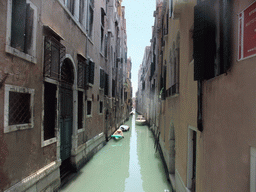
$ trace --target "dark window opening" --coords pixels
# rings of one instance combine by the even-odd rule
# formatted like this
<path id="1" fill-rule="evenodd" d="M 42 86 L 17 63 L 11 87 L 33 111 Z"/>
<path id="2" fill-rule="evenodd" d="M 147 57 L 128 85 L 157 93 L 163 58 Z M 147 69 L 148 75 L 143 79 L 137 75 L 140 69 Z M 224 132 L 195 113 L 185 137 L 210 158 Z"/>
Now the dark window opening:
<path id="1" fill-rule="evenodd" d="M 104 95 L 108 96 L 109 85 L 108 81 L 109 83 L 109 75 L 105 73 L 105 80 L 104 91 Z"/>
<path id="2" fill-rule="evenodd" d="M 88 70 L 86 70 L 86 74 L 87 82 L 91 84 L 94 84 L 94 73 L 95 63 L 91 61 L 89 61 Z"/>
<path id="3" fill-rule="evenodd" d="M 91 115 L 92 113 L 92 101 L 87 101 L 87 115 Z"/>
<path id="4" fill-rule="evenodd" d="M 103 113 L 103 102 L 101 100 L 100 103 L 99 113 Z"/>
<path id="5" fill-rule="evenodd" d="M 31 94 L 27 93 L 11 92 L 10 90 L 9 95 L 9 125 L 22 124 L 26 124 L 31 122 L 31 113 L 30 106 L 31 98 Z"/>
<path id="6" fill-rule="evenodd" d="M 57 88 L 56 85 L 49 83 L 45 82 L 44 85 L 44 140 L 47 140 L 55 137 L 55 131 L 56 119 L 57 103 L 56 92 Z"/>
<path id="7" fill-rule="evenodd" d="M 79 91 L 78 92 L 78 129 L 84 128 L 83 127 L 83 110 L 84 108 L 83 105 L 84 107 L 83 102 L 83 92 Z"/>

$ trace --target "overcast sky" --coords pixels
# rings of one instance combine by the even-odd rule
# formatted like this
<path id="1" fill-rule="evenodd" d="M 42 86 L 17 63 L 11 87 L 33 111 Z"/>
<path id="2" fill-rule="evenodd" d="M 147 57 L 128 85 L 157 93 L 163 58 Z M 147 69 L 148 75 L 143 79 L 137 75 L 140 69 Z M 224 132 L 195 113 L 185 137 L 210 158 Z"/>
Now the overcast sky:
<path id="1" fill-rule="evenodd" d="M 123 0 L 122 6 L 125 6 L 125 13 L 127 33 L 128 55 L 128 57 L 131 57 L 132 65 L 132 77 L 133 95 L 134 97 L 138 86 L 138 70 L 143 58 L 145 47 L 150 45 L 150 40 L 152 37 L 152 28 L 154 21 L 153 13 L 156 7 L 156 0 Z"/>

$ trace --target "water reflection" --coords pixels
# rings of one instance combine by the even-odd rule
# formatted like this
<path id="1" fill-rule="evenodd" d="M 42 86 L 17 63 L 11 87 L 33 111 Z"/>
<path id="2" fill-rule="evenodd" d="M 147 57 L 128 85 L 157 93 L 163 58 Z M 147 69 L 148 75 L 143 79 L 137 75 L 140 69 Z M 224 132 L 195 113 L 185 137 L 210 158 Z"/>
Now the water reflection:
<path id="1" fill-rule="evenodd" d="M 130 125 L 130 131 L 124 133 L 124 139 L 117 141 L 113 139 L 109 141 L 107 145 L 96 154 L 79 172 L 77 177 L 72 180 L 69 184 L 64 187 L 61 191 L 67 191 L 106 192 L 144 192 L 160 192 L 166 189 L 171 191 L 170 186 L 166 179 L 162 163 L 158 153 L 155 153 L 154 146 L 154 141 L 152 135 L 147 126 L 135 126 L 135 114 L 124 124 Z"/>

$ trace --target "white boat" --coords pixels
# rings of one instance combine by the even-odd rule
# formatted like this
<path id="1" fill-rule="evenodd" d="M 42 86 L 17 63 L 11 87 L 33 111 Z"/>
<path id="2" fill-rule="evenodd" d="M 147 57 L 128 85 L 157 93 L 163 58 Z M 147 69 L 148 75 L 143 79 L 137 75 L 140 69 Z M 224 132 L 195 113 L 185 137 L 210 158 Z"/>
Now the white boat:
<path id="1" fill-rule="evenodd" d="M 121 125 L 119 128 L 120 130 L 125 131 L 129 131 L 130 127 L 127 125 Z"/>
<path id="2" fill-rule="evenodd" d="M 136 121 L 135 121 L 137 125 L 145 125 L 146 124 L 146 120 L 142 115 L 138 115 Z"/>
<path id="3" fill-rule="evenodd" d="M 114 132 L 114 134 L 110 136 L 116 140 L 119 140 L 123 138 L 124 138 L 122 130 L 118 129 Z"/>

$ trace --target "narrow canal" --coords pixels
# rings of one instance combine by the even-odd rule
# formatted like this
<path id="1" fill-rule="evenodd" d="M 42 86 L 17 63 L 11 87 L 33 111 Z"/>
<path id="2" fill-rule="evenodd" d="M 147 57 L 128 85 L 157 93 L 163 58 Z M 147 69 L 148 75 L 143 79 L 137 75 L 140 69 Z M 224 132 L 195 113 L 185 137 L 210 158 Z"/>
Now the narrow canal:
<path id="1" fill-rule="evenodd" d="M 127 132 L 124 132 L 124 138 L 118 141 L 112 139 L 84 166 L 72 180 L 61 189 L 61 191 L 73 192 L 77 191 L 82 192 L 157 192 L 172 191 L 171 187 L 166 178 L 163 165 L 159 153 L 155 153 L 153 135 L 147 126 L 141 126 L 135 125 L 135 115 L 133 115 L 125 124 L 129 125 L 131 129 Z"/>

